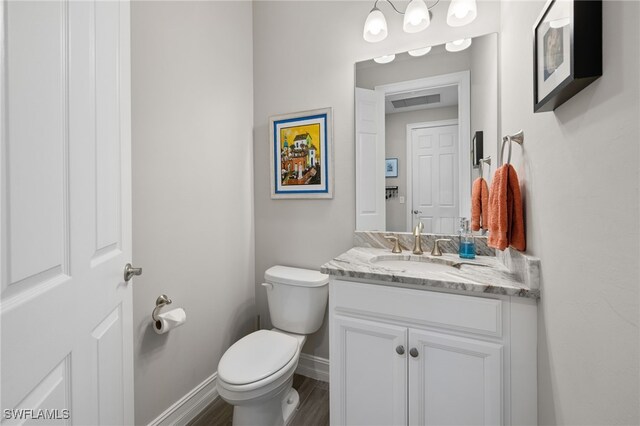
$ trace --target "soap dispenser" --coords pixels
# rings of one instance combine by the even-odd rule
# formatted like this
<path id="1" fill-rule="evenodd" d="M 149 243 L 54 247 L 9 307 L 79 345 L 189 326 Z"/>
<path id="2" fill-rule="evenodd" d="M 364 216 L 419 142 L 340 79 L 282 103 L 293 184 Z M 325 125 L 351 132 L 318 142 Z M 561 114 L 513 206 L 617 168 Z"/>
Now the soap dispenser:
<path id="1" fill-rule="evenodd" d="M 460 235 L 459 256 L 460 258 L 469 259 L 474 259 L 476 255 L 475 240 L 469 226 L 469 222 L 466 218 L 462 218 L 461 221 Z"/>

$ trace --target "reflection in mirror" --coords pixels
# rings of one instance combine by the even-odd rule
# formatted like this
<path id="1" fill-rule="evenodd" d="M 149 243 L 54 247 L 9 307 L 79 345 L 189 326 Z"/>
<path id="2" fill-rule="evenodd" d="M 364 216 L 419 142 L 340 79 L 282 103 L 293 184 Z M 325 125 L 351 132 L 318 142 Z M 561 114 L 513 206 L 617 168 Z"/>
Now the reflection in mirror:
<path id="1" fill-rule="evenodd" d="M 426 233 L 456 234 L 461 217 L 471 217 L 471 181 L 479 176 L 478 159 L 492 157 L 492 165 L 484 164 L 483 176 L 489 183 L 493 169 L 497 163 L 498 129 L 498 80 L 497 33 L 474 38 L 468 48 L 455 52 L 447 51 L 444 45 L 434 46 L 419 58 L 406 53 L 397 54 L 393 62 L 381 65 L 372 60 L 356 63 L 356 116 L 355 124 L 356 140 L 356 228 L 361 231 L 370 230 L 404 232 L 410 231 L 421 221 Z M 385 177 L 386 166 L 385 159 L 397 158 L 397 177 Z"/>

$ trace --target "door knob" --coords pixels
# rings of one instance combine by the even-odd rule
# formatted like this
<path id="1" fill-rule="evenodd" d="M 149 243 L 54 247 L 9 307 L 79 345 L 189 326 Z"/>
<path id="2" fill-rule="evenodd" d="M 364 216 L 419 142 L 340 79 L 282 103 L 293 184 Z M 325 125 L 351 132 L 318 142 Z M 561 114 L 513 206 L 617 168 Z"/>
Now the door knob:
<path id="1" fill-rule="evenodd" d="M 134 275 L 138 276 L 142 274 L 142 268 L 135 268 L 129 263 L 128 262 L 125 266 L 124 271 L 124 278 L 125 282 L 128 282 Z"/>
<path id="2" fill-rule="evenodd" d="M 403 355 L 405 352 L 404 346 L 400 345 L 396 347 L 396 351 L 399 355 Z"/>
<path id="3" fill-rule="evenodd" d="M 413 214 L 420 214 L 423 212 L 418 210 L 413 210 Z"/>
<path id="4" fill-rule="evenodd" d="M 411 348 L 409 352 L 410 355 L 415 358 L 418 357 L 419 353 L 417 349 L 415 348 Z"/>

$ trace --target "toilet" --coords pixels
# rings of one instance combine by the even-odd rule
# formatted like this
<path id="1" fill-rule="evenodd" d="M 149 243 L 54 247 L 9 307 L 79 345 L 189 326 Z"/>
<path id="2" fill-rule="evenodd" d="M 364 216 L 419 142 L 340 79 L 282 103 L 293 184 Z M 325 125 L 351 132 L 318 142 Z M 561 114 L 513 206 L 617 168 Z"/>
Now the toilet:
<path id="1" fill-rule="evenodd" d="M 274 328 L 270 330 L 259 330 L 244 337 L 231 346 L 223 355 L 218 366 L 217 389 L 221 398 L 234 406 L 233 426 L 276 426 L 287 425 L 299 403 L 299 396 L 296 390 L 292 388 L 293 377 L 306 336 L 318 330 L 323 322 L 328 296 L 328 286 L 329 276 L 316 271 L 282 266 L 274 266 L 265 271 L 265 281 L 262 285 L 266 290 L 271 321 Z"/>

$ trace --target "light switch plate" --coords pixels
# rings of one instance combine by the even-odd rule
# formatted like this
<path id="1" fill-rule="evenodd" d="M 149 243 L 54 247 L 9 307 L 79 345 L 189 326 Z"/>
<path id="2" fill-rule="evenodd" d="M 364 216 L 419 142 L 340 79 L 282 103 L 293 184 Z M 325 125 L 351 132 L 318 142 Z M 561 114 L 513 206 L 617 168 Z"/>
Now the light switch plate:
<path id="1" fill-rule="evenodd" d="M 404 196 L 400 196 L 399 198 L 399 202 L 400 204 L 404 204 L 405 202 L 405 198 Z"/>

